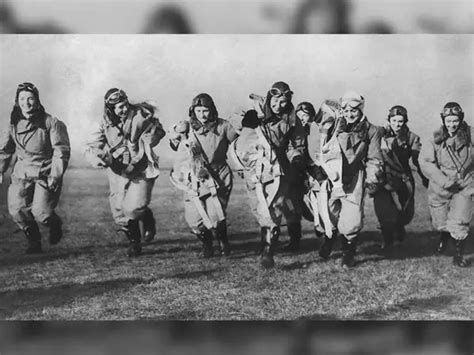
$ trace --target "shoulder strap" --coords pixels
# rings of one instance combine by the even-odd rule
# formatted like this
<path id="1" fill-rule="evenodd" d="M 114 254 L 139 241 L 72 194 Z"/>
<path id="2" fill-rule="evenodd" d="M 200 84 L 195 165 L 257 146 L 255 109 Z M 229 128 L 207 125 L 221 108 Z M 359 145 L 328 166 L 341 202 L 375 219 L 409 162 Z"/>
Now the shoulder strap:
<path id="1" fill-rule="evenodd" d="M 190 131 L 191 131 L 194 138 L 194 141 L 197 143 L 198 147 L 199 150 L 203 158 L 207 168 L 210 164 L 207 156 L 205 153 L 201 143 L 194 130 L 191 127 Z"/>

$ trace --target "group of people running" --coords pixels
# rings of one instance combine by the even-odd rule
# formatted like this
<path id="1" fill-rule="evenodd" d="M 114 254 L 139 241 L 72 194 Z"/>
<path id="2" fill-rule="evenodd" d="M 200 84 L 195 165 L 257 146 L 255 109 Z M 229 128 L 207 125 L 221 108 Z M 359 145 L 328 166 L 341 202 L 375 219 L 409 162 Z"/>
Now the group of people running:
<path id="1" fill-rule="evenodd" d="M 233 186 L 233 169 L 245 180 L 249 206 L 261 229 L 260 263 L 265 268 L 273 268 L 275 249 L 281 233 L 282 219 L 285 218 L 289 239 L 283 250 L 294 252 L 299 250 L 302 236 L 301 219 L 305 218 L 313 222 L 316 236 L 322 240 L 319 256 L 328 260 L 339 235 L 342 241 L 342 267 L 355 267 L 356 244 L 363 225 L 365 195 L 372 196 L 383 239 L 383 251 L 392 253 L 394 242 L 405 239 L 405 226 L 413 219 L 415 182 L 410 159 L 428 192 L 428 200 L 433 226 L 441 233 L 437 252 L 444 253 L 450 241 L 455 240 L 454 265 L 464 267 L 468 265 L 462 254 L 470 228 L 474 190 L 473 128 L 466 123 L 461 105 L 450 101 L 442 108 L 440 125 L 422 148 L 420 137 L 408 129 L 408 112 L 399 104 L 389 109 L 386 126 L 381 127 L 371 124 L 364 113 L 365 98 L 358 93 L 348 92 L 338 100 L 325 100 L 316 110 L 310 102 L 292 103 L 293 93 L 287 83 L 280 81 L 273 84 L 265 96 L 250 93 L 251 105 L 237 115 L 237 125 L 219 117 L 217 108 L 211 96 L 203 92 L 193 99 L 189 109 L 189 117 L 173 125 L 167 133 L 175 158 L 169 181 L 183 192 L 185 219 L 192 231 L 202 243 L 202 256 L 207 259 L 215 254 L 214 243 L 218 245 L 219 254 L 227 256 L 231 253 L 226 221 L 226 210 Z M 31 82 L 18 85 L 9 125 L 0 138 L 0 183 L 9 166 L 13 166 L 8 194 L 8 209 L 14 221 L 27 236 L 27 254 L 42 253 L 42 238 L 38 223 L 49 227 L 49 244 L 57 244 L 62 238 L 62 221 L 54 211 L 59 201 L 63 178 L 70 158 L 70 145 L 66 125 L 45 111 L 40 101 L 38 89 Z M 129 257 L 140 256 L 143 241 L 151 241 L 156 233 L 156 223 L 149 205 L 154 184 L 159 175 L 158 158 L 154 149 L 167 134 L 157 116 L 157 108 L 149 102 L 131 103 L 123 90 L 113 87 L 104 95 L 104 114 L 89 137 L 85 153 L 87 159 L 95 168 L 106 168 L 109 182 L 111 211 L 119 232 L 129 240 L 127 251 Z"/>

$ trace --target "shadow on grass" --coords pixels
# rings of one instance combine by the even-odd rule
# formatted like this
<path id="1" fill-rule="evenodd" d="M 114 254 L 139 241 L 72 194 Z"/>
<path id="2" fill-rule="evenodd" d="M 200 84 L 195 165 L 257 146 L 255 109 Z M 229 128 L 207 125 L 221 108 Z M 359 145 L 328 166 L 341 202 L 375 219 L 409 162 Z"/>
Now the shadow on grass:
<path id="1" fill-rule="evenodd" d="M 260 249 L 260 237 L 256 235 L 254 238 L 248 238 L 247 241 L 231 241 L 231 246 L 232 252 L 230 258 L 233 259 L 240 259 L 245 258 L 251 256 L 258 256 Z"/>
<path id="2" fill-rule="evenodd" d="M 257 233 L 242 233 L 245 237 L 236 238 L 231 240 L 233 254 L 232 258 L 239 259 L 259 255 L 261 246 L 260 237 Z M 313 252 L 319 248 L 320 242 L 315 238 L 304 238 L 300 244 L 300 249 L 296 252 L 285 252 L 283 249 L 287 242 L 287 238 L 283 239 L 280 239 L 275 249 L 275 256 L 280 255 L 288 256 L 289 255 L 301 255 Z"/>
<path id="3" fill-rule="evenodd" d="M 441 295 L 428 298 L 411 298 L 402 302 L 386 308 L 385 307 L 366 311 L 352 315 L 350 319 L 361 319 L 365 320 L 384 319 L 391 318 L 398 315 L 398 319 L 406 318 L 406 314 L 428 311 L 441 311 L 451 304 L 460 299 L 460 297 L 452 295 Z"/>
<path id="4" fill-rule="evenodd" d="M 209 277 L 216 273 L 217 272 L 222 272 L 226 270 L 223 268 L 219 269 L 215 268 L 213 269 L 204 270 L 192 271 L 182 272 L 174 274 L 175 275 L 168 276 L 165 278 L 174 279 L 194 279 L 199 278 L 204 276 Z"/>
<path id="5" fill-rule="evenodd" d="M 147 244 L 154 245 L 178 244 L 180 245 L 194 243 L 198 241 L 198 238 L 190 231 L 187 230 L 180 234 L 188 236 L 186 237 L 178 237 L 174 238 L 164 237 L 160 237 L 160 233 L 159 230 L 153 240 Z M 257 238 L 258 234 L 253 231 L 249 232 L 243 231 L 233 232 L 229 233 L 229 241 L 232 243 L 248 240 L 253 240 Z M 176 233 L 176 229 L 172 232 Z"/>
<path id="6" fill-rule="evenodd" d="M 0 267 L 5 266 L 23 266 L 38 263 L 42 263 L 86 255 L 100 255 L 107 254 L 106 248 L 110 252 L 115 252 L 116 249 L 124 248 L 119 244 L 111 243 L 113 244 L 101 245 L 92 245 L 76 248 L 71 248 L 67 250 L 63 248 L 59 249 L 54 248 L 46 251 L 40 254 L 29 255 L 16 253 L 12 256 L 2 257 L 0 261 Z"/>
<path id="7" fill-rule="evenodd" d="M 379 232 L 375 231 L 361 232 L 360 243 L 358 247 L 358 254 L 375 255 L 373 254 L 380 255 L 381 259 L 401 260 L 423 258 L 437 255 L 436 250 L 439 240 L 437 232 L 430 231 L 416 232 L 408 232 L 403 243 L 394 246 L 394 248 L 390 255 L 385 257 L 380 247 L 382 242 L 382 238 Z M 474 252 L 474 242 L 473 237 L 467 240 L 465 247 L 465 255 Z M 454 249 L 454 241 L 451 241 L 448 249 L 445 255 L 453 255 Z M 374 244 L 374 240 L 379 243 Z"/>
<path id="8" fill-rule="evenodd" d="M 39 312 L 45 307 L 49 307 L 56 308 L 70 303 L 79 298 L 90 298 L 111 291 L 115 293 L 119 293 L 123 290 L 145 282 L 150 282 L 141 278 L 124 278 L 112 280 L 88 282 L 83 284 L 73 283 L 65 284 L 46 288 L 42 287 L 2 292 L 0 294 L 0 318 L 3 319 L 10 317 L 17 312 L 26 313 L 38 311 Z"/>
<path id="9" fill-rule="evenodd" d="M 163 248 L 155 249 L 151 250 L 147 248 L 147 244 L 144 244 L 143 247 L 142 255 L 145 256 L 162 255 L 173 254 L 181 252 L 187 250 L 193 250 L 194 248 L 188 249 L 190 248 L 179 247 Z"/>
<path id="10" fill-rule="evenodd" d="M 318 265 L 322 265 L 338 259 L 340 258 L 340 255 L 337 253 L 331 255 L 328 259 L 324 259 L 318 256 L 315 256 L 314 260 L 304 262 L 298 261 L 296 261 L 292 263 L 284 265 L 281 266 L 281 270 L 285 271 L 289 271 L 300 270 L 309 269 Z"/>
<path id="11" fill-rule="evenodd" d="M 356 267 L 367 263 L 375 262 L 380 261 L 386 259 L 384 256 L 368 256 L 370 257 L 358 258 L 356 256 Z"/>
<path id="12" fill-rule="evenodd" d="M 281 270 L 286 271 L 290 271 L 306 269 L 311 265 L 322 262 L 322 260 L 315 260 L 317 261 L 305 262 L 299 262 L 299 261 L 289 264 L 283 265 L 281 266 Z"/>

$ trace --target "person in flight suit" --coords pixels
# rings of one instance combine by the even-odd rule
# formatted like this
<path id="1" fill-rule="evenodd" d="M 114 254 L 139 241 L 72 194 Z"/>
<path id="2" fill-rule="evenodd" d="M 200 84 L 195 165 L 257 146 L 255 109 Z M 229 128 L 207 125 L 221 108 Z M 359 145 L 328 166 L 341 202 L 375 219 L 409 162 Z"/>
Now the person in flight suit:
<path id="1" fill-rule="evenodd" d="M 211 95 L 202 92 L 194 98 L 189 109 L 189 120 L 180 121 L 170 129 L 170 147 L 177 152 L 176 160 L 172 174 L 172 182 L 179 188 L 185 191 L 184 200 L 185 218 L 193 233 L 202 241 L 204 258 L 209 258 L 214 255 L 213 240 L 218 240 L 220 255 L 229 256 L 231 251 L 227 233 L 226 210 L 233 185 L 233 176 L 230 168 L 226 161 L 228 149 L 231 142 L 237 137 L 237 133 L 229 121 L 219 118 L 217 109 Z"/>
<path id="2" fill-rule="evenodd" d="M 448 102 L 441 111 L 442 126 L 435 130 L 432 137 L 422 150 L 420 164 L 423 171 L 429 179 L 428 196 L 429 207 L 434 228 L 440 231 L 440 240 L 437 253 L 444 253 L 451 239 L 455 240 L 455 252 L 453 258 L 453 265 L 460 267 L 465 267 L 469 265 L 463 257 L 464 244 L 469 234 L 469 226 L 472 218 L 474 185 L 473 127 L 469 126 L 464 119 L 464 113 L 460 105 L 455 102 Z"/>
<path id="3" fill-rule="evenodd" d="M 384 243 L 382 248 L 389 253 L 392 248 L 395 236 L 400 243 L 405 238 L 405 227 L 413 218 L 415 210 L 415 202 L 414 198 L 415 182 L 409 162 L 410 158 L 418 172 L 424 186 L 428 187 L 428 180 L 422 173 L 418 160 L 421 148 L 420 137 L 412 132 L 407 126 L 408 116 L 406 108 L 397 104 L 389 110 L 387 125 L 383 129 L 383 136 L 381 142 L 381 148 L 384 164 L 383 186 L 378 189 L 374 195 L 374 206 L 376 215 L 381 226 Z"/>
<path id="4" fill-rule="evenodd" d="M 357 239 L 359 233 L 363 227 L 364 198 L 366 189 L 371 195 L 380 183 L 383 169 L 383 159 L 380 147 L 382 134 L 381 128 L 370 123 L 364 113 L 365 100 L 360 94 L 353 92 L 348 92 L 340 100 L 343 116 L 336 120 L 326 136 L 326 140 L 334 144 L 327 146 L 328 152 L 322 154 L 322 160 L 326 154 L 339 155 L 339 171 L 326 171 L 328 176 L 339 175 L 338 180 L 341 184 L 340 188 L 332 190 L 329 199 L 329 211 L 333 226 L 337 227 L 337 232 L 342 235 L 342 243 L 343 256 L 341 262 L 342 267 L 355 267 L 355 255 Z M 331 252 L 335 238 L 330 238 L 326 235 L 319 251 L 320 257 L 327 259 Z"/>
<path id="5" fill-rule="evenodd" d="M 42 253 L 41 235 L 37 221 L 49 228 L 49 241 L 51 245 L 57 244 L 63 236 L 61 219 L 55 212 L 61 192 L 63 176 L 67 168 L 70 157 L 70 144 L 67 129 L 63 122 L 46 112 L 40 101 L 39 92 L 35 85 L 31 83 L 22 83 L 17 87 L 14 106 L 10 118 L 10 124 L 0 137 L 0 182 L 3 181 L 3 175 L 10 165 L 12 165 L 11 184 L 8 190 L 8 209 L 15 223 L 19 226 L 26 236 L 28 243 L 27 254 Z M 12 157 L 16 152 L 16 161 L 12 163 Z"/>
<path id="6" fill-rule="evenodd" d="M 319 183 L 324 180 L 326 176 L 323 169 L 314 162 L 308 150 L 308 139 L 310 136 L 311 128 L 315 129 L 318 127 L 311 127 L 316 118 L 316 112 L 313 105 L 309 102 L 304 101 L 298 104 L 295 110 L 296 116 L 300 119 L 304 132 L 304 164 L 305 168 L 298 174 L 293 174 L 293 179 L 289 185 L 288 195 L 291 202 L 295 208 L 295 220 L 300 221 L 302 216 L 309 220 L 314 220 L 311 210 L 306 203 L 304 197 L 312 180 L 316 180 Z M 295 252 L 300 249 L 300 241 L 302 236 L 301 231 L 301 223 L 288 224 L 290 241 L 284 248 L 284 251 Z"/>
<path id="7" fill-rule="evenodd" d="M 244 175 L 248 192 L 250 206 L 261 228 L 262 252 L 260 258 L 261 265 L 265 268 L 270 268 L 274 266 L 274 250 L 280 234 L 281 219 L 284 214 L 286 219 L 290 240 L 301 239 L 301 214 L 291 200 L 290 182 L 297 180 L 303 173 L 305 169 L 305 134 L 300 119 L 296 116 L 295 109 L 291 101 L 293 93 L 287 83 L 280 81 L 273 84 L 266 96 L 256 105 L 256 109 L 248 110 L 245 114 L 246 118 L 252 116 L 257 118 L 256 125 L 263 136 L 262 147 L 267 146 L 266 153 L 270 164 L 276 167 L 271 169 L 273 176 L 272 182 L 269 186 L 277 191 L 263 191 L 266 202 L 259 198 L 258 188 L 252 168 L 244 170 Z M 272 195 L 271 201 L 268 201 L 268 195 Z M 273 183 L 278 180 L 278 184 Z"/>
<path id="8" fill-rule="evenodd" d="M 156 114 L 158 109 L 148 102 L 134 104 L 130 103 L 127 95 L 123 90 L 116 88 L 110 88 L 104 96 L 104 115 L 89 137 L 85 153 L 86 157 L 94 168 L 107 168 L 110 191 L 109 200 L 113 217 L 121 233 L 125 235 L 129 241 L 128 256 L 135 257 L 141 254 L 142 248 L 140 240 L 151 241 L 156 233 L 155 219 L 149 205 L 154 184 L 159 172 L 157 163 L 158 159 L 152 148 L 156 146 L 166 134 Z"/>

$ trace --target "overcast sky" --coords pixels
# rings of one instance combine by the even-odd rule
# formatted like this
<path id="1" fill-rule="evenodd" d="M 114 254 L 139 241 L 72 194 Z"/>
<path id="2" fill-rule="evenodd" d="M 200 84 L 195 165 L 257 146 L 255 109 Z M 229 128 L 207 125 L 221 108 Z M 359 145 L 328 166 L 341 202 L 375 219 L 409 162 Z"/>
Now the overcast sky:
<path id="1" fill-rule="evenodd" d="M 280 80 L 288 82 L 295 93 L 295 104 L 303 100 L 311 101 L 316 107 L 324 98 L 339 98 L 346 90 L 354 89 L 366 97 L 366 114 L 375 124 L 383 124 L 389 107 L 396 104 L 406 105 L 409 113 L 410 127 L 424 137 L 440 123 L 439 112 L 447 101 L 459 101 L 466 113 L 466 120 L 472 124 L 473 104 L 473 59 L 474 35 L 424 36 L 420 35 L 394 36 L 288 36 L 223 35 L 189 36 L 73 35 L 67 36 L 0 36 L 0 107 L 2 128 L 7 124 L 17 84 L 24 81 L 31 81 L 38 86 L 42 102 L 47 111 L 65 121 L 70 131 L 75 159 L 79 159 L 91 123 L 100 119 L 103 109 L 103 96 L 108 88 L 117 87 L 124 89 L 132 101 L 154 100 L 158 104 L 163 124 L 167 130 L 177 120 L 185 118 L 192 99 L 199 92 L 207 92 L 213 96 L 221 116 L 226 119 L 239 107 L 248 105 L 248 93 L 265 94 L 273 82 Z M 169 160 L 169 147 L 163 142 L 159 149 L 165 161 Z"/>

